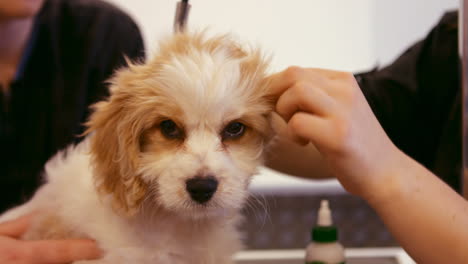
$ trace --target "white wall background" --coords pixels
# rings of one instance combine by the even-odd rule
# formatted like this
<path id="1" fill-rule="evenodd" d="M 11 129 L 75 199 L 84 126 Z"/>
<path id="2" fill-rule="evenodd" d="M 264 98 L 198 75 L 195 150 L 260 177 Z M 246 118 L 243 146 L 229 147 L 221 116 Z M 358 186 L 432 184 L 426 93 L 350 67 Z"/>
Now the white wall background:
<path id="1" fill-rule="evenodd" d="M 371 39 L 374 41 L 376 50 L 376 61 L 381 65 L 387 64 L 394 60 L 402 51 L 418 40 L 423 38 L 429 32 L 430 28 L 439 21 L 444 12 L 458 8 L 460 0 L 394 0 L 390 1 L 386 0 L 375 0 L 375 8 L 373 21 L 374 29 Z"/>
<path id="2" fill-rule="evenodd" d="M 273 69 L 281 69 L 290 65 L 296 65 L 332 68 L 351 71 L 358 71 L 371 68 L 377 64 L 383 65 L 389 63 L 408 46 L 424 36 L 446 10 L 455 9 L 458 5 L 459 0 L 291 0 L 190 0 L 192 7 L 189 19 L 190 28 L 202 28 L 209 26 L 213 32 L 233 32 L 243 40 L 260 45 L 266 50 L 274 55 Z M 107 0 L 120 6 L 131 14 L 140 25 L 148 48 L 152 51 L 158 39 L 172 32 L 176 0 Z"/>
<path id="3" fill-rule="evenodd" d="M 370 15 L 374 7 L 373 0 L 247 0 L 191 0 L 192 7 L 189 19 L 189 27 L 196 29 L 208 26 L 215 32 L 232 32 L 247 42 L 261 45 L 266 51 L 273 54 L 273 69 L 281 69 L 292 64 L 318 67 L 339 68 L 345 70 L 353 70 L 371 67 L 374 62 L 375 52 L 374 43 L 371 39 L 372 23 Z M 129 11 L 140 24 L 146 38 L 147 46 L 153 47 L 157 39 L 166 34 L 172 32 L 172 25 L 174 16 L 176 0 L 111 0 Z"/>
<path id="4" fill-rule="evenodd" d="M 192 7 L 189 19 L 189 27 L 197 29 L 209 26 L 213 32 L 233 32 L 241 39 L 251 43 L 258 44 L 273 55 L 272 70 L 280 70 L 290 65 L 331 68 L 350 71 L 358 71 L 370 69 L 377 65 L 384 65 L 391 62 L 405 49 L 417 40 L 422 39 L 446 10 L 458 8 L 458 0 L 280 0 L 190 0 Z M 131 14 L 140 26 L 149 50 L 153 50 L 158 39 L 172 32 L 176 0 L 107 0 L 120 6 Z M 288 194 L 292 191 L 308 193 L 318 192 L 343 191 L 336 181 L 307 182 L 301 179 L 288 177 L 269 170 L 262 170 L 260 177 L 256 177 L 252 185 L 255 190 Z"/>

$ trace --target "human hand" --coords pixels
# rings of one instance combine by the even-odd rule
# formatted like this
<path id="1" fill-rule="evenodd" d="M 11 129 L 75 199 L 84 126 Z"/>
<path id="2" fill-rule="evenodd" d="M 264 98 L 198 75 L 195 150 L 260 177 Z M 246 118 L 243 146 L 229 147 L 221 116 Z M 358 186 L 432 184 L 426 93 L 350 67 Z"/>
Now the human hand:
<path id="1" fill-rule="evenodd" d="M 101 253 L 93 241 L 84 239 L 62 240 L 46 240 L 26 241 L 17 239 L 25 233 L 34 215 L 34 214 L 24 216 L 12 221 L 5 222 L 0 224 L 0 263 L 31 264 L 50 264 L 69 263 L 77 260 L 90 259 L 95 259 L 100 257 Z"/>
<path id="2" fill-rule="evenodd" d="M 290 67 L 284 71 L 273 75 L 269 79 L 272 91 L 278 96 L 276 108 L 277 112 L 288 124 L 287 135 L 300 144 L 313 143 L 324 157 L 337 178 L 348 191 L 368 199 L 384 186 L 383 182 L 390 179 L 392 169 L 400 163 L 404 154 L 395 147 L 378 122 L 352 74 L 348 73 L 321 69 L 308 69 L 296 67 Z"/>

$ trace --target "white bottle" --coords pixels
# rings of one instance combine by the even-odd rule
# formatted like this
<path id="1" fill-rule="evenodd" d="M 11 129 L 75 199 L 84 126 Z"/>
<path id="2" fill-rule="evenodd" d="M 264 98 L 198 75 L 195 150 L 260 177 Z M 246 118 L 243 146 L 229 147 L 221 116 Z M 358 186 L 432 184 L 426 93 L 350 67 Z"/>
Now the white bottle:
<path id="1" fill-rule="evenodd" d="M 331 212 L 327 200 L 322 200 L 318 215 L 317 225 L 313 227 L 311 234 L 312 238 L 312 242 L 307 246 L 306 250 L 305 263 L 308 264 L 344 264 L 345 260 L 344 247 L 337 241 L 338 236 L 336 227 L 332 225 L 332 221 Z"/>

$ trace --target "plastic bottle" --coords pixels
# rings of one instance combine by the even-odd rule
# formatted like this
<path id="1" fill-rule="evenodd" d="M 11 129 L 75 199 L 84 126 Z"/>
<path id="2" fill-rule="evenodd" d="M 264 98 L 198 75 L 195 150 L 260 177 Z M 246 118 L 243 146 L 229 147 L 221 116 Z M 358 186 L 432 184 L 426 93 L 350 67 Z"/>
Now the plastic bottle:
<path id="1" fill-rule="evenodd" d="M 318 214 L 317 225 L 313 227 L 311 234 L 312 242 L 307 246 L 306 250 L 305 263 L 308 264 L 345 264 L 345 259 L 344 248 L 338 241 L 338 235 L 337 228 L 332 223 L 332 218 L 330 208 L 327 200 L 322 200 Z"/>

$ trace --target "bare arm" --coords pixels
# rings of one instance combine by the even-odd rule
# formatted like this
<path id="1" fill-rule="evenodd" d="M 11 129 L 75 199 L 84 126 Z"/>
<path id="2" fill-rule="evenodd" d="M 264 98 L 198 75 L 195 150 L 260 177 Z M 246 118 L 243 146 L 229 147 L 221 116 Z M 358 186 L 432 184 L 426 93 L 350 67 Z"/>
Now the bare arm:
<path id="1" fill-rule="evenodd" d="M 382 179 L 387 179 L 373 190 L 368 190 L 373 194 L 367 196 L 368 203 L 375 209 L 386 225 L 405 250 L 414 258 L 417 263 L 468 263 L 468 227 L 468 203 L 448 186 L 428 170 L 401 152 L 401 160 L 388 169 L 388 175 L 381 175 Z"/>
<path id="2" fill-rule="evenodd" d="M 294 67 L 271 77 L 273 92 L 278 94 L 277 111 L 287 123 L 287 134 L 292 140 L 302 143 L 313 142 L 341 184 L 350 192 L 362 197 L 374 208 L 403 247 L 419 263 L 468 263 L 468 203 L 429 171 L 398 149 L 387 136 L 372 112 L 352 74 L 319 69 L 305 69 Z"/>

